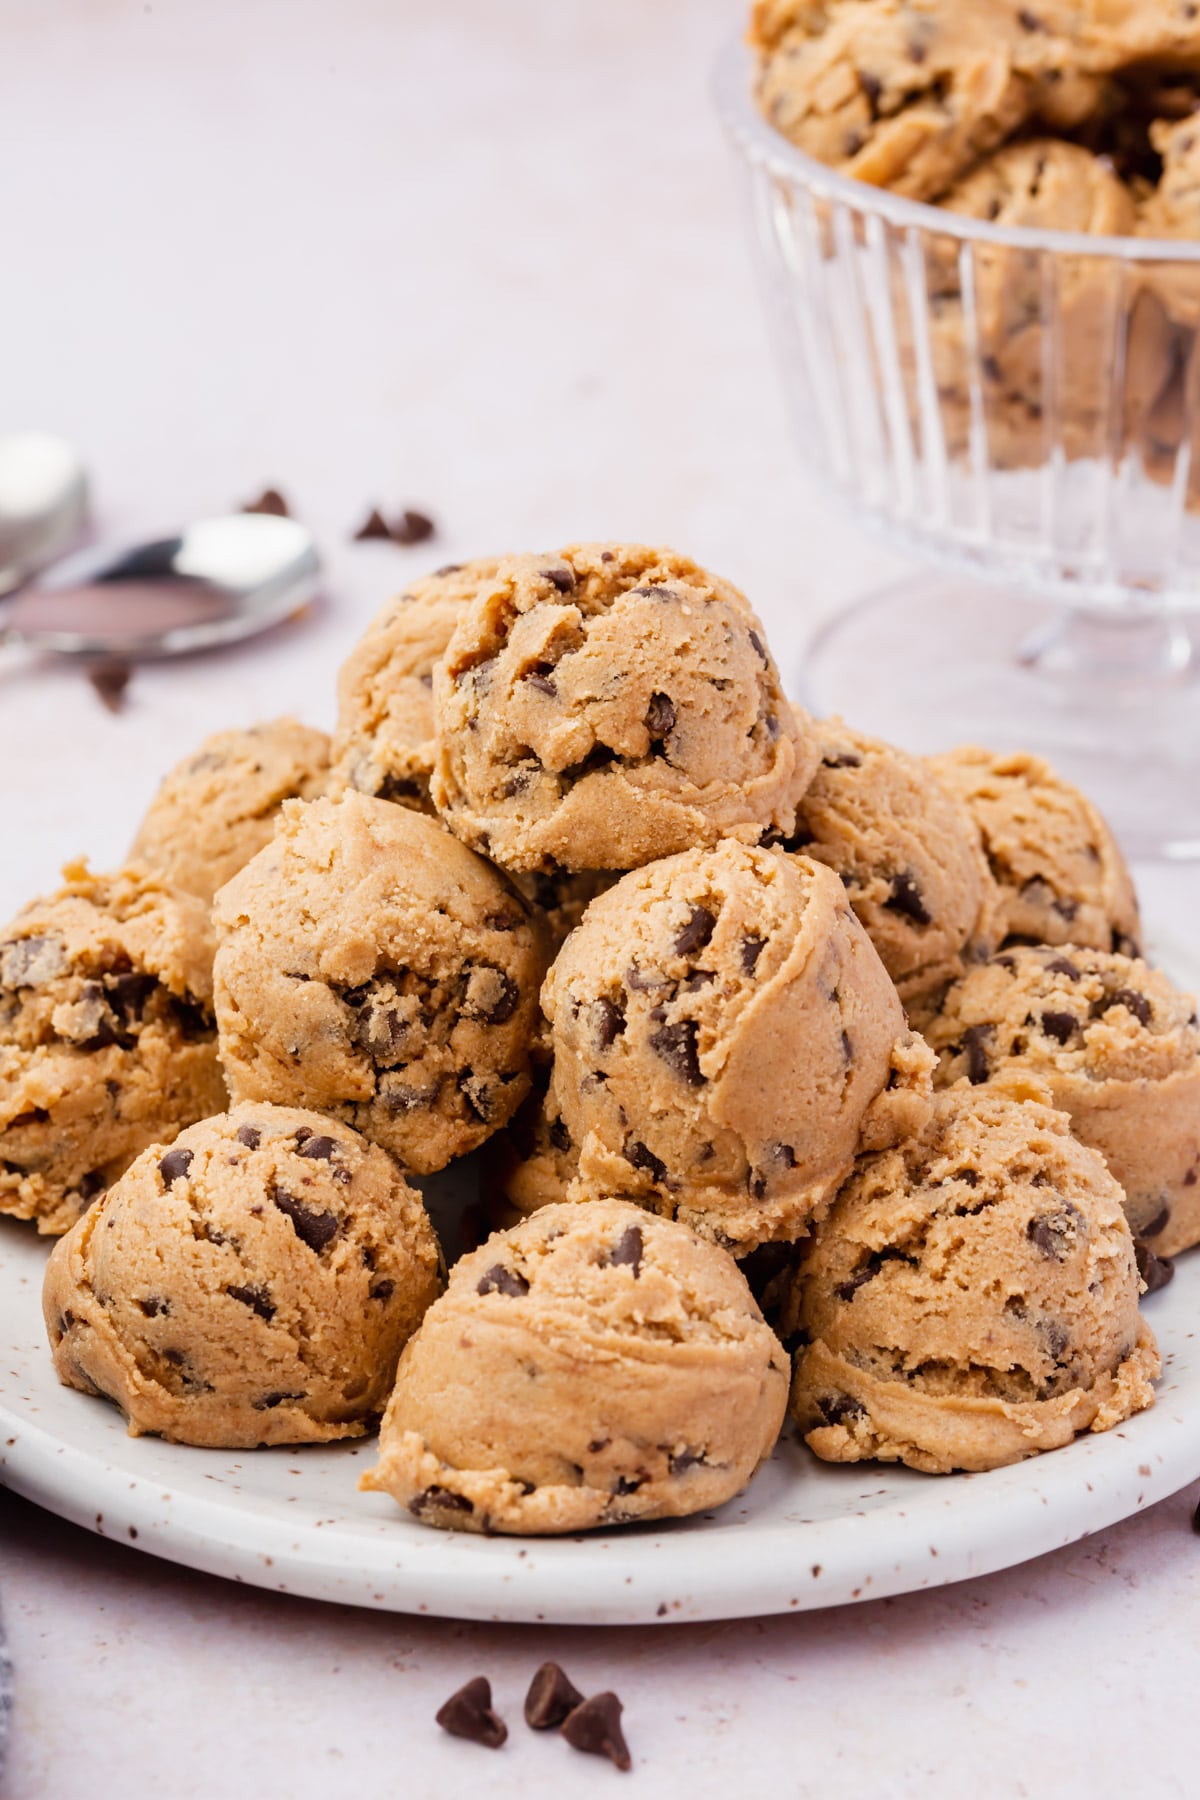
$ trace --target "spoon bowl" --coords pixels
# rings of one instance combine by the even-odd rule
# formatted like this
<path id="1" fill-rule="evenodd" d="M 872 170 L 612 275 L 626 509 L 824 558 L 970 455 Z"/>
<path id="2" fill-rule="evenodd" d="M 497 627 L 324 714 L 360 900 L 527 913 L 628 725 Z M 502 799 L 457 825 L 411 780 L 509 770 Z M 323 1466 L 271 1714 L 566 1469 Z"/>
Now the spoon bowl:
<path id="1" fill-rule="evenodd" d="M 87 478 L 78 456 L 67 443 L 47 432 L 31 431 L 0 436 L 0 597 L 8 594 L 57 557 L 63 555 L 80 534 L 86 519 L 88 500 Z"/>

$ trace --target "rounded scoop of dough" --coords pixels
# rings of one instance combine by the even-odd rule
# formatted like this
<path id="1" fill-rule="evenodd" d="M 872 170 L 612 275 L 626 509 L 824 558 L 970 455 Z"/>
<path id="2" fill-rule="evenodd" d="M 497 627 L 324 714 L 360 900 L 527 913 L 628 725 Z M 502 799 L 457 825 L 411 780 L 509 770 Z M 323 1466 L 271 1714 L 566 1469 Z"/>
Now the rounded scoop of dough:
<path id="1" fill-rule="evenodd" d="M 1170 1256 L 1200 1241 L 1200 1035 L 1193 996 L 1178 991 L 1164 974 L 1131 957 L 1091 950 L 1016 946 L 968 973 L 946 996 L 940 1013 L 928 1027 L 929 1042 L 940 1056 L 934 1084 L 944 1087 L 960 1080 L 984 1083 L 1015 1098 L 1041 1100 L 1069 1114 L 1075 1136 L 1101 1152 L 1125 1192 L 1126 1213 L 1135 1236 L 1146 1238 L 1157 1256 Z"/>
<path id="2" fill-rule="evenodd" d="M 359 1485 L 388 1492 L 417 1519 L 432 1525 L 485 1532 L 552 1533 L 690 1514 L 720 1505 L 742 1489 L 775 1444 L 786 1404 L 787 1359 L 731 1258 L 684 1228 L 615 1199 L 602 1199 L 588 1206 L 551 1205 L 461 1260 L 402 1358 L 381 1433 L 379 1464 Z"/>
<path id="3" fill-rule="evenodd" d="M 553 1099 L 580 1161 L 572 1198 L 617 1191 L 684 1222 L 739 1254 L 769 1240 L 796 1239 L 828 1207 L 862 1140 L 879 1145 L 921 1125 L 928 1114 L 932 1055 L 907 1027 L 901 1003 L 837 876 L 803 857 L 726 841 L 634 871 L 596 900 L 557 958 L 542 992 L 554 1047 Z"/>
<path id="4" fill-rule="evenodd" d="M 215 979 L 221 1057 L 233 1097 L 313 1107 L 361 1130 L 418 1173 L 432 1172 L 476 1146 L 511 1116 L 529 1088 L 529 1047 L 538 1026 L 538 986 L 545 968 L 544 937 L 521 898 L 500 875 L 427 816 L 350 791 L 339 799 L 286 805 L 274 841 L 219 893 L 214 910 L 219 939 Z"/>
<path id="5" fill-rule="evenodd" d="M 894 1460 L 927 1472 L 991 1469 L 1064 1444 L 1080 1431 L 1108 1429 L 1153 1402 L 1152 1382 L 1161 1367 L 1153 1336 L 1138 1314 L 1139 1279 L 1120 1189 L 1097 1153 L 1075 1142 L 1063 1113 L 963 1086 L 938 1097 L 934 1121 L 924 1137 L 862 1159 L 800 1263 L 789 1326 L 803 1333 L 792 1393 L 792 1412 L 815 1453 L 828 1461 Z"/>
<path id="6" fill-rule="evenodd" d="M 623 870 L 729 833 L 754 841 L 767 829 L 792 830 L 796 804 L 817 762 L 807 720 L 787 702 L 755 616 L 740 592 L 676 553 L 640 545 L 572 547 L 558 555 L 509 557 L 465 611 L 434 677 L 438 748 L 431 795 L 453 832 L 510 870 Z"/>
<path id="7" fill-rule="evenodd" d="M 328 775 L 329 737 L 286 716 L 245 729 L 225 730 L 206 738 L 194 754 L 177 765 L 162 781 L 141 823 L 130 852 L 130 860 L 153 870 L 165 883 L 211 904 L 215 892 L 271 840 L 279 810 L 286 798 L 310 800 L 322 793 Z"/>
<path id="8" fill-rule="evenodd" d="M 156 1433 L 180 1443 L 236 1448 L 362 1436 L 390 1388 L 400 1351 L 438 1291 L 438 1248 L 422 1204 L 387 1154 L 345 1127 L 305 1111 L 249 1103 L 189 1128 L 173 1144 L 148 1149 L 57 1246 L 45 1272 L 44 1311 L 57 1372 L 63 1383 L 113 1399 L 126 1413 L 131 1434 Z"/>
<path id="9" fill-rule="evenodd" d="M 64 1233 L 86 1207 L 149 1144 L 169 1140 L 181 1127 L 225 1106 L 226 1096 L 218 1060 L 212 1004 L 212 938 L 206 907 L 192 896 L 172 891 L 146 870 L 128 867 L 111 874 L 93 874 L 83 862 L 67 865 L 60 890 L 27 906 L 0 934 L 0 1212 L 36 1221 L 41 1233 Z"/>
<path id="10" fill-rule="evenodd" d="M 929 760 L 938 778 L 965 802 L 979 827 L 986 857 L 1001 894 L 1000 934 L 1004 938 L 1052 944 L 1072 944 L 1137 955 L 1141 929 L 1136 895 L 1127 865 L 1104 819 L 1086 797 L 1042 760 L 1027 753 L 1000 754 L 969 745 Z"/>

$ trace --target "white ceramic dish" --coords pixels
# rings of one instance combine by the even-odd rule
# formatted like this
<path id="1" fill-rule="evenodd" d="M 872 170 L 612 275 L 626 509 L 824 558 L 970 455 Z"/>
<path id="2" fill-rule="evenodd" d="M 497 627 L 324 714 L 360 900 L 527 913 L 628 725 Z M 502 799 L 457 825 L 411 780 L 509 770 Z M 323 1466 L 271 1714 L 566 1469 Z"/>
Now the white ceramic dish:
<path id="1" fill-rule="evenodd" d="M 15 1222 L 0 1221 L 0 1480 L 22 1495 L 83 1526 L 186 1565 L 256 1585 L 330 1601 L 469 1619 L 597 1625 L 751 1616 L 840 1604 L 944 1584 L 1010 1566 L 1079 1539 L 1169 1495 L 1200 1475 L 1200 1343 L 1197 1332 L 1200 1250 L 1183 1259 L 1174 1282 L 1146 1303 L 1165 1358 L 1157 1406 L 1116 1429 L 1014 1467 L 981 1475 L 932 1478 L 878 1466 L 834 1467 L 819 1464 L 790 1431 L 747 1493 L 719 1512 L 684 1522 L 557 1540 L 490 1539 L 432 1531 L 408 1519 L 384 1496 L 357 1493 L 357 1476 L 375 1454 L 372 1443 L 230 1455 L 128 1437 L 115 1408 L 58 1385 L 46 1350 L 39 1291 L 49 1245 Z M 1198 959 L 1173 948 L 1164 960 L 1179 981 L 1200 986 Z"/>

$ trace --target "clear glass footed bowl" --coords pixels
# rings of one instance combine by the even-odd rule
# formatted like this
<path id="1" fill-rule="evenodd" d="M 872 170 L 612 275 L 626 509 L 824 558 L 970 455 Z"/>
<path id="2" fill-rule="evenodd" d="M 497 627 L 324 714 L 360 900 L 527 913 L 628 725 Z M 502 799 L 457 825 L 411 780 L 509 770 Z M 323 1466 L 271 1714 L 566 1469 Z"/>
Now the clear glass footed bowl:
<path id="1" fill-rule="evenodd" d="M 1092 236 L 1002 226 L 948 212 L 839 175 L 795 148 L 762 117 L 753 101 L 753 57 L 738 43 L 723 55 L 715 81 L 718 104 L 737 154 L 763 292 L 799 446 L 806 463 L 901 548 L 935 559 L 945 573 L 869 599 L 822 633 L 805 664 L 805 697 L 922 750 L 967 737 L 1042 749 L 1106 803 L 1132 851 L 1200 856 L 1200 365 L 1200 243 Z"/>

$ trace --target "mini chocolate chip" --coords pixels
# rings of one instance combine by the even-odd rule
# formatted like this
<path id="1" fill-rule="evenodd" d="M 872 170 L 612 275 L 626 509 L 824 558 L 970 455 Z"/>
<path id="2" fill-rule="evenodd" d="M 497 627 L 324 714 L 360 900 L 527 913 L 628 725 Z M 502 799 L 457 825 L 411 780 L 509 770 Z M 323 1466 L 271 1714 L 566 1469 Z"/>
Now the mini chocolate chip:
<path id="1" fill-rule="evenodd" d="M 1017 15 L 1019 23 L 1025 31 L 1033 33 L 1044 32 L 1046 28 L 1045 24 L 1036 14 L 1025 8 L 1020 8 Z"/>
<path id="2" fill-rule="evenodd" d="M 608 1265 L 629 1266 L 635 1279 L 639 1277 L 644 1247 L 644 1241 L 641 1229 L 636 1225 L 629 1225 L 607 1256 Z"/>
<path id="3" fill-rule="evenodd" d="M 1151 1003 L 1142 992 L 1126 988 L 1120 988 L 1114 992 L 1110 1005 L 1124 1007 L 1134 1016 L 1143 1027 L 1148 1027 L 1151 1021 L 1152 1013 Z"/>
<path id="4" fill-rule="evenodd" d="M 619 1770 L 628 1771 L 632 1765 L 631 1757 L 621 1729 L 622 1704 L 615 1693 L 606 1691 L 590 1697 L 572 1710 L 561 1725 L 561 1734 L 572 1747 L 585 1753 L 606 1756 Z"/>
<path id="5" fill-rule="evenodd" d="M 395 1282 L 385 1278 L 371 1284 L 369 1288 L 369 1297 L 382 1302 L 391 1298 L 395 1290 Z"/>
<path id="6" fill-rule="evenodd" d="M 476 1122 L 488 1124 L 494 1110 L 494 1098 L 491 1089 L 485 1079 L 477 1075 L 472 1070 L 466 1069 L 459 1072 L 455 1083 L 462 1095 L 467 1111 Z"/>
<path id="7" fill-rule="evenodd" d="M 228 1286 L 225 1291 L 229 1297 L 248 1307 L 268 1323 L 274 1316 L 277 1307 L 270 1300 L 268 1290 L 261 1285 L 247 1286 Z"/>
<path id="8" fill-rule="evenodd" d="M 598 1047 L 602 1052 L 608 1049 L 625 1028 L 626 1020 L 623 1007 L 605 996 L 594 1002 L 591 1010 Z"/>
<path id="9" fill-rule="evenodd" d="M 1044 1033 L 1051 1037 L 1061 1045 L 1065 1045 L 1079 1028 L 1079 1021 L 1070 1013 L 1063 1011 L 1045 1011 L 1041 1016 L 1041 1026 Z"/>
<path id="10" fill-rule="evenodd" d="M 353 535 L 354 541 L 388 540 L 391 536 L 391 531 L 385 518 L 377 507 L 372 507 L 364 522 Z"/>
<path id="11" fill-rule="evenodd" d="M 672 1025 L 664 1025 L 649 1035 L 649 1046 L 678 1077 L 694 1088 L 705 1084 L 705 1078 L 698 1063 L 697 1026 L 694 1020 L 684 1020 Z"/>
<path id="12" fill-rule="evenodd" d="M 901 914 L 919 926 L 927 926 L 932 923 L 932 916 L 929 912 L 918 884 L 910 872 L 902 871 L 892 877 L 888 899 L 884 903 L 886 908 Z"/>
<path id="13" fill-rule="evenodd" d="M 858 768 L 862 766 L 862 757 L 852 752 L 842 752 L 822 757 L 822 766 L 829 769 Z"/>
<path id="14" fill-rule="evenodd" d="M 82 1199 L 90 1201 L 106 1188 L 106 1178 L 101 1170 L 93 1170 L 84 1175 L 78 1183 L 78 1191 Z"/>
<path id="15" fill-rule="evenodd" d="M 569 1132 L 561 1118 L 555 1118 L 548 1123 L 547 1134 L 552 1145 L 562 1152 L 567 1152 L 571 1147 L 571 1140 Z"/>
<path id="16" fill-rule="evenodd" d="M 765 666 L 769 664 L 769 658 L 761 639 L 755 630 L 749 629 L 747 635 L 752 647 Z"/>
<path id="17" fill-rule="evenodd" d="M 694 1467 L 706 1465 L 705 1451 L 690 1448 L 686 1448 L 681 1451 L 671 1454 L 668 1461 L 669 1473 L 673 1476 L 681 1475 Z"/>
<path id="18" fill-rule="evenodd" d="M 549 1661 L 542 1664 L 533 1677 L 524 1704 L 524 1716 L 527 1723 L 534 1731 L 558 1727 L 570 1712 L 583 1702 L 584 1697 L 575 1687 L 559 1665 Z"/>
<path id="19" fill-rule="evenodd" d="M 834 1426 L 861 1419 L 866 1417 L 866 1409 L 859 1401 L 846 1394 L 829 1395 L 818 1398 L 818 1407 L 826 1424 Z"/>
<path id="20" fill-rule="evenodd" d="M 156 1296 L 149 1296 L 144 1299 L 140 1299 L 136 1303 L 145 1317 L 150 1318 L 167 1315 L 170 1311 L 170 1304 L 167 1299 Z"/>
<path id="21" fill-rule="evenodd" d="M 740 954 L 742 970 L 747 975 L 753 975 L 758 961 L 766 945 L 766 940 L 756 936 L 748 936 L 741 941 Z"/>
<path id="22" fill-rule="evenodd" d="M 1086 1223 L 1081 1213 L 1069 1202 L 1064 1201 L 1061 1210 L 1056 1213 L 1036 1216 L 1030 1219 L 1026 1228 L 1026 1235 L 1043 1256 L 1052 1261 L 1064 1261 L 1074 1247 L 1079 1237 L 1086 1236 Z"/>
<path id="23" fill-rule="evenodd" d="M 668 736 L 676 726 L 676 711 L 673 703 L 668 696 L 660 692 L 654 692 L 651 697 L 644 722 L 652 741 L 660 742 Z"/>
<path id="24" fill-rule="evenodd" d="M 550 675 L 535 669 L 523 677 L 525 684 L 550 697 L 556 697 L 558 692 L 555 681 Z"/>
<path id="25" fill-rule="evenodd" d="M 311 1135 L 298 1145 L 297 1154 L 305 1159 L 328 1161 L 333 1160 L 339 1148 L 334 1139 L 324 1135 Z"/>
<path id="26" fill-rule="evenodd" d="M 302 1390 L 298 1391 L 277 1390 L 268 1393 L 253 1402 L 254 1410 L 264 1411 L 275 1409 L 286 1401 L 306 1399 L 306 1392 Z"/>
<path id="27" fill-rule="evenodd" d="M 853 1062 L 853 1043 L 847 1031 L 843 1030 L 841 1034 L 841 1042 L 844 1060 L 849 1067 Z"/>
<path id="28" fill-rule="evenodd" d="M 1158 1257 L 1145 1241 L 1139 1237 L 1134 1242 L 1136 1261 L 1139 1274 L 1145 1285 L 1146 1294 L 1151 1294 L 1165 1287 L 1173 1278 L 1175 1272 L 1174 1259 Z"/>
<path id="29" fill-rule="evenodd" d="M 1051 903 L 1052 910 L 1058 914 L 1068 924 L 1074 920 L 1078 912 L 1078 902 L 1068 897 L 1057 895 Z"/>
<path id="30" fill-rule="evenodd" d="M 499 1749 L 507 1739 L 507 1727 L 493 1709 L 490 1683 L 486 1677 L 480 1676 L 469 1681 L 449 1698 L 436 1713 L 436 1722 L 449 1733 L 488 1748 Z"/>
<path id="31" fill-rule="evenodd" d="M 622 1475 L 617 1477 L 611 1489 L 614 1496 L 623 1497 L 637 1492 L 647 1479 L 644 1475 L 629 1477 Z"/>
<path id="32" fill-rule="evenodd" d="M 565 594 L 573 591 L 576 586 L 576 577 L 573 569 L 567 566 L 545 569 L 539 571 L 542 577 L 549 581 L 559 592 Z"/>
<path id="33" fill-rule="evenodd" d="M 510 1269 L 502 1264 L 496 1264 L 487 1270 L 477 1285 L 477 1291 L 481 1296 L 493 1292 L 509 1297 L 516 1298 L 522 1297 L 529 1292 L 530 1285 L 527 1279 L 518 1272 Z"/>
<path id="34" fill-rule="evenodd" d="M 1079 980 L 1081 973 L 1078 967 L 1074 963 L 1064 956 L 1056 956 L 1051 959 L 1045 965 L 1047 972 L 1063 974 L 1073 981 Z M 1007 959 L 1010 969 L 1015 966 L 1011 958 Z M 995 961 L 1003 960 L 998 957 Z"/>
<path id="35" fill-rule="evenodd" d="M 626 1143 L 623 1152 L 624 1158 L 633 1168 L 646 1171 L 654 1181 L 660 1183 L 665 1182 L 667 1172 L 665 1164 L 656 1157 L 645 1144 L 637 1140 L 632 1140 Z"/>
<path id="36" fill-rule="evenodd" d="M 287 501 L 278 489 L 267 486 L 256 500 L 244 504 L 240 510 L 247 514 L 260 514 L 279 517 L 291 517 L 290 510 Z"/>
<path id="37" fill-rule="evenodd" d="M 261 1142 L 261 1131 L 257 1128 L 243 1123 L 236 1131 L 236 1140 L 251 1150 L 257 1149 Z"/>
<path id="38" fill-rule="evenodd" d="M 1161 1234 L 1168 1224 L 1170 1217 L 1170 1210 L 1169 1206 L 1164 1205 L 1159 1212 L 1143 1229 L 1140 1235 L 1144 1238 L 1150 1238 Z"/>
<path id="39" fill-rule="evenodd" d="M 987 1024 L 969 1026 L 962 1034 L 962 1047 L 966 1054 L 968 1079 L 975 1086 L 987 1081 L 990 1070 L 987 1048 L 987 1044 L 992 1035 L 993 1027 Z"/>
<path id="40" fill-rule="evenodd" d="M 877 77 L 861 69 L 858 73 L 858 81 L 871 109 L 873 118 L 878 116 L 878 104 L 882 91 L 882 81 Z"/>
<path id="41" fill-rule="evenodd" d="M 383 800 L 400 802 L 424 797 L 421 785 L 415 780 L 389 773 L 383 779 L 375 790 L 376 797 Z"/>
<path id="42" fill-rule="evenodd" d="M 435 577 L 442 578 L 446 577 L 461 570 L 464 565 L 456 563 L 447 563 L 435 569 L 434 573 Z"/>
<path id="43" fill-rule="evenodd" d="M 310 1209 L 281 1188 L 275 1188 L 272 1197 L 275 1206 L 291 1220 L 296 1236 L 317 1254 L 328 1245 L 336 1235 L 339 1228 L 339 1220 L 332 1212 Z"/>
<path id="44" fill-rule="evenodd" d="M 715 916 L 706 906 L 695 906 L 692 911 L 690 917 L 677 936 L 674 943 L 675 954 L 686 958 L 706 946 L 710 941 L 716 922 Z"/>
<path id="45" fill-rule="evenodd" d="M 438 1511 L 466 1515 L 474 1512 L 473 1502 L 467 1497 L 437 1485 L 433 1485 L 413 1497 L 408 1504 L 408 1510 L 415 1517 L 422 1518 L 429 1513 Z"/>
<path id="46" fill-rule="evenodd" d="M 165 1185 L 171 1186 L 174 1182 L 187 1176 L 195 1154 L 190 1150 L 185 1148 L 177 1148 L 167 1152 L 159 1163 L 159 1173 Z"/>
<path id="47" fill-rule="evenodd" d="M 423 512 L 413 509 L 405 509 L 392 523 L 390 534 L 395 543 L 406 546 L 414 545 L 427 540 L 434 535 L 436 527 L 433 519 Z"/>

